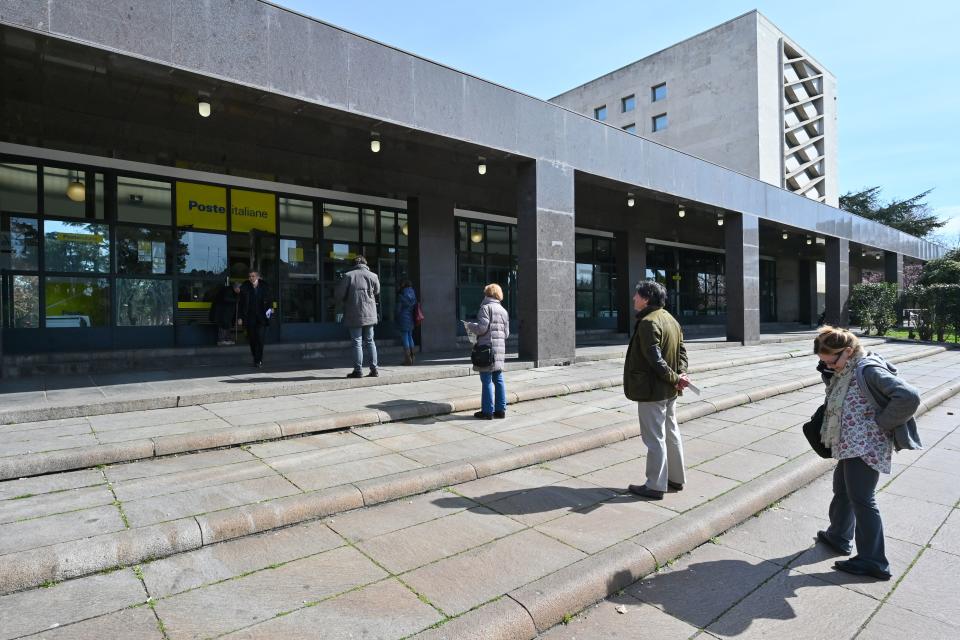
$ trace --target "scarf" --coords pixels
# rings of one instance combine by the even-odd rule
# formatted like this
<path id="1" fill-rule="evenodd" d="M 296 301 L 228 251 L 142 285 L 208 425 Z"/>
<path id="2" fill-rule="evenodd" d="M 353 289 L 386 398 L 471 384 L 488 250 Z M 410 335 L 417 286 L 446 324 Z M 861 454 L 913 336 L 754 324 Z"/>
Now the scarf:
<path id="1" fill-rule="evenodd" d="M 821 428 L 821 441 L 827 447 L 833 448 L 838 445 L 840 437 L 843 405 L 850 383 L 854 380 L 855 370 L 863 356 L 862 352 L 855 352 L 851 356 L 842 370 L 834 374 L 826 389 L 826 407 L 823 424 Z"/>

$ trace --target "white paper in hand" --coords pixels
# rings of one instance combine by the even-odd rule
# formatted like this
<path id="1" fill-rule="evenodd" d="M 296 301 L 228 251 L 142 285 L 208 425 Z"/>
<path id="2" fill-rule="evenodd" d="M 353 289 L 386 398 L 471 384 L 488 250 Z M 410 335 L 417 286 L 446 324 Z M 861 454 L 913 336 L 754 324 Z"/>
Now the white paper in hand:
<path id="1" fill-rule="evenodd" d="M 701 394 L 701 389 L 691 382 L 689 382 L 686 388 L 693 392 L 696 396 Z"/>

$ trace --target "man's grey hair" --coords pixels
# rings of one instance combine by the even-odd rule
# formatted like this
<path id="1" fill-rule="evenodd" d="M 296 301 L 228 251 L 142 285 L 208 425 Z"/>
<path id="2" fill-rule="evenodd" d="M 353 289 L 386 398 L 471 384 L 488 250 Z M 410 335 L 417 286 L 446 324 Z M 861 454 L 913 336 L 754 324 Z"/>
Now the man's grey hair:
<path id="1" fill-rule="evenodd" d="M 358 255 L 354 257 L 354 264 L 357 265 L 366 265 L 367 263 L 366 257 L 362 255 Z"/>
<path id="2" fill-rule="evenodd" d="M 660 283 L 653 281 L 640 281 L 636 287 L 636 292 L 643 298 L 647 300 L 650 306 L 659 307 L 664 307 L 667 299 L 667 292 L 665 287 Z"/>

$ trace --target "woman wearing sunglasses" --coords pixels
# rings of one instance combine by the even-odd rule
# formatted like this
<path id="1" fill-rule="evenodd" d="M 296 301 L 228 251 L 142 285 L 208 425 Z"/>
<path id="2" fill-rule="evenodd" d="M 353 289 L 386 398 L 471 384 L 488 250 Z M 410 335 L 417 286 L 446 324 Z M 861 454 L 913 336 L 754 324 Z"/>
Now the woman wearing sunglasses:
<path id="1" fill-rule="evenodd" d="M 814 343 L 814 351 L 820 359 L 818 367 L 826 384 L 826 400 L 821 439 L 838 461 L 833 477 L 833 497 L 829 509 L 830 527 L 817 533 L 818 540 L 841 555 L 851 555 L 855 539 L 857 555 L 847 560 L 837 561 L 833 568 L 843 572 L 888 580 L 891 576 L 885 550 L 882 523 L 875 496 L 880 473 L 890 473 L 893 448 L 921 448 L 913 415 L 920 403 L 919 392 L 898 377 L 896 368 L 874 353 L 864 351 L 857 337 L 848 330 L 826 326 L 821 329 Z"/>

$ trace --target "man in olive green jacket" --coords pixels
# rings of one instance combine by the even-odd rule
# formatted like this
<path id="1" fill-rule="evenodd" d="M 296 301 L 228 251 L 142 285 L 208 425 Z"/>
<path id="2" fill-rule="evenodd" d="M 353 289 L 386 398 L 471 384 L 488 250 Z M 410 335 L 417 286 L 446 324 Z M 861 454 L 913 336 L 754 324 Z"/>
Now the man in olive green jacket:
<path id="1" fill-rule="evenodd" d="M 669 488 L 682 491 L 685 479 L 682 443 L 675 412 L 675 404 L 678 393 L 689 384 L 686 372 L 688 362 L 680 326 L 670 313 L 663 309 L 666 299 L 666 289 L 658 283 L 645 280 L 637 285 L 633 301 L 637 316 L 637 323 L 628 348 L 624 369 L 624 392 L 626 397 L 637 402 L 642 441 L 647 448 L 646 481 L 643 485 L 629 485 L 629 491 L 642 497 L 659 500 Z"/>

